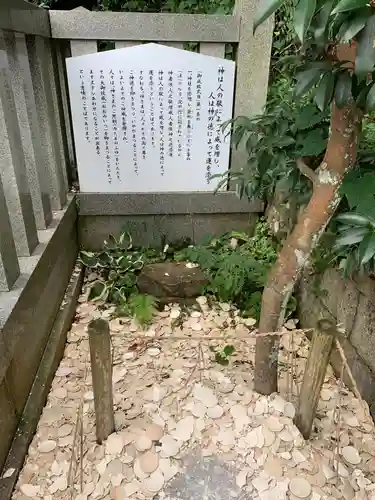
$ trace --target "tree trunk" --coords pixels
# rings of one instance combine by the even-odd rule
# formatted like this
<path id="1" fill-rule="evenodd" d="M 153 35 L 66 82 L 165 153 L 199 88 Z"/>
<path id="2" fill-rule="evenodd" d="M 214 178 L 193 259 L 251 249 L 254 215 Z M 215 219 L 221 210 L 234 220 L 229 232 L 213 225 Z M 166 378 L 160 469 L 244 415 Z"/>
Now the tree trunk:
<path id="1" fill-rule="evenodd" d="M 316 245 L 340 202 L 339 188 L 342 183 L 345 173 L 354 166 L 356 159 L 360 117 L 359 111 L 352 105 L 339 109 L 333 104 L 331 120 L 331 133 L 323 161 L 316 171 L 310 173 L 313 180 L 313 192 L 310 202 L 304 211 L 299 217 L 296 225 L 292 232 L 286 240 L 275 264 L 270 273 L 263 293 L 259 333 L 273 332 L 278 330 L 283 325 L 287 303 L 295 285 L 312 251 Z M 277 378 L 278 336 L 257 337 L 256 346 L 255 373 L 255 391 L 264 394 L 270 394 L 277 391 Z"/>

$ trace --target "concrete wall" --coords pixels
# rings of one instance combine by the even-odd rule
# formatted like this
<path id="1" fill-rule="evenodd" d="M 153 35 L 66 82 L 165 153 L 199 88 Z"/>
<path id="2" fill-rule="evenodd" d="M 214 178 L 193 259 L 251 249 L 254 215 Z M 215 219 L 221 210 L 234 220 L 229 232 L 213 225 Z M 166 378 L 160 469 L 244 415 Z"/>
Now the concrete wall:
<path id="1" fill-rule="evenodd" d="M 21 274 L 11 291 L 0 293 L 0 425 L 1 432 L 0 447 L 0 471 L 4 463 L 16 429 L 20 419 L 37 371 L 55 319 L 58 312 L 76 260 L 78 251 L 76 223 L 77 216 L 75 199 L 72 199 L 66 209 L 56 212 L 52 225 L 41 233 L 41 242 L 32 256 L 20 259 Z"/>
<path id="2" fill-rule="evenodd" d="M 368 277 L 359 277 L 344 280 L 337 269 L 328 269 L 321 277 L 309 275 L 307 271 L 300 284 L 299 295 L 300 320 L 303 327 L 314 327 L 319 318 L 328 318 L 337 322 L 346 331 L 341 340 L 350 366 L 359 389 L 364 398 L 369 404 L 373 418 L 375 418 L 375 279 Z M 341 367 L 339 354 L 334 351 L 332 357 L 333 367 L 339 372 Z M 349 385 L 350 381 L 344 380 Z"/>
<path id="3" fill-rule="evenodd" d="M 78 225 L 79 237 L 81 247 L 87 250 L 98 250 L 102 248 L 104 240 L 108 238 L 109 233 L 117 235 L 126 228 L 131 234 L 135 245 L 160 245 L 165 237 L 167 242 L 175 241 L 184 238 L 189 238 L 194 242 L 198 243 L 206 236 L 217 236 L 231 230 L 244 231 L 251 231 L 263 207 L 260 202 L 249 203 L 244 200 L 239 200 L 234 193 L 227 192 L 215 195 L 210 193 L 174 193 L 152 194 L 78 194 L 79 204 L 79 221 Z"/>

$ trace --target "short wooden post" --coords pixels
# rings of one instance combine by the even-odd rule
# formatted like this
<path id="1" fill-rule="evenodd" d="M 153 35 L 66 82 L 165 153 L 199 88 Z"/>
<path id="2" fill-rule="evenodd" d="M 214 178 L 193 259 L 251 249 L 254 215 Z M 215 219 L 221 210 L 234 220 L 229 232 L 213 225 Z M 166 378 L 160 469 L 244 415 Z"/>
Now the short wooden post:
<path id="1" fill-rule="evenodd" d="M 302 434 L 305 439 L 309 439 L 312 429 L 314 419 L 325 375 L 329 361 L 336 332 L 336 325 L 329 320 L 324 319 L 318 321 L 316 329 L 313 334 L 307 362 L 304 374 L 300 395 L 298 409 L 295 417 L 294 422 Z"/>
<path id="2" fill-rule="evenodd" d="M 107 321 L 103 319 L 97 319 L 90 322 L 88 326 L 91 364 L 93 386 L 96 421 L 96 431 L 97 441 L 100 445 L 115 430 L 114 419 L 112 386 L 112 367 L 111 346 L 109 325 Z"/>

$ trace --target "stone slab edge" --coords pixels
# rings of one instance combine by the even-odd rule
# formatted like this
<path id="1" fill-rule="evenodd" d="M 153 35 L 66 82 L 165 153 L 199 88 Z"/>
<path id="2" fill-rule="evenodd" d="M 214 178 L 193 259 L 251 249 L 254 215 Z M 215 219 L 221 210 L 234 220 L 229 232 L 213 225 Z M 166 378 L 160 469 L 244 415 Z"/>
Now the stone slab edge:
<path id="1" fill-rule="evenodd" d="M 59 311 L 50 334 L 40 365 L 18 426 L 7 458 L 1 476 L 9 469 L 16 469 L 10 478 L 0 478 L 0 500 L 10 500 L 30 444 L 35 432 L 55 373 L 63 355 L 68 330 L 70 329 L 75 314 L 78 298 L 82 287 L 84 270 L 81 266 L 79 271 L 73 271 L 70 283 L 68 286 Z"/>
<path id="2" fill-rule="evenodd" d="M 129 194 L 119 193 L 108 194 L 102 193 L 81 193 L 77 194 L 79 205 L 79 215 L 88 215 L 92 216 L 109 215 L 145 215 L 198 214 L 239 213 L 258 213 L 263 211 L 264 206 L 261 201 L 255 200 L 250 202 L 244 199 L 240 200 L 235 193 L 229 192 L 213 194 L 214 193 L 195 193 L 182 192 L 180 193 L 133 193 Z"/>

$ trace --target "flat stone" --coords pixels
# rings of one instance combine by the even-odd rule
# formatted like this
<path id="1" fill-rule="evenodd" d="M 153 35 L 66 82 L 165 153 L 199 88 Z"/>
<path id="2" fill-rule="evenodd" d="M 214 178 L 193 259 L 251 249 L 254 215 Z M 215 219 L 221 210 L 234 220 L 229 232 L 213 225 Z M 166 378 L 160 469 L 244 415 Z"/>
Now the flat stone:
<path id="1" fill-rule="evenodd" d="M 160 263 L 145 265 L 139 275 L 137 284 L 141 293 L 152 295 L 159 298 L 190 298 L 199 296 L 203 287 L 208 284 L 209 280 L 203 271 L 199 268 L 187 268 L 185 262 L 168 261 Z"/>
<path id="2" fill-rule="evenodd" d="M 180 448 L 180 444 L 171 436 L 167 434 L 163 436 L 160 440 L 162 444 L 161 453 L 162 458 L 167 458 L 172 457 L 178 454 Z"/>
<path id="3" fill-rule="evenodd" d="M 158 468 L 159 462 L 159 455 L 151 451 L 148 451 L 142 455 L 139 459 L 140 468 L 144 471 L 142 472 L 144 472 L 149 474 L 153 472 Z"/>
<path id="4" fill-rule="evenodd" d="M 58 428 L 57 433 L 59 437 L 65 437 L 71 434 L 73 430 L 73 429 L 72 425 L 69 424 L 65 424 Z"/>
<path id="5" fill-rule="evenodd" d="M 174 308 L 176 309 L 172 309 L 170 313 L 170 317 L 171 319 L 175 319 L 179 318 L 180 314 L 181 316 L 181 311 L 182 310 Z"/>
<path id="6" fill-rule="evenodd" d="M 152 347 L 152 348 L 147 349 L 147 354 L 152 357 L 156 357 L 159 356 L 160 352 L 160 349 L 156 347 Z"/>
<path id="7" fill-rule="evenodd" d="M 268 428 L 269 429 L 274 432 L 279 432 L 284 428 L 284 424 L 282 423 L 278 417 L 271 415 L 265 420 L 265 424 Z"/>
<path id="8" fill-rule="evenodd" d="M 310 496 L 312 489 L 310 483 L 305 479 L 296 477 L 291 480 L 289 484 L 289 488 L 292 494 L 296 496 L 298 498 L 306 498 Z"/>
<path id="9" fill-rule="evenodd" d="M 198 418 L 204 418 L 207 409 L 205 405 L 202 403 L 198 401 L 193 403 L 190 410 L 193 415 Z"/>
<path id="10" fill-rule="evenodd" d="M 248 472 L 247 470 L 243 470 L 239 472 L 236 477 L 236 483 L 239 488 L 243 488 L 246 485 L 247 481 L 247 476 Z"/>

